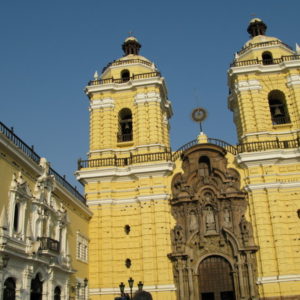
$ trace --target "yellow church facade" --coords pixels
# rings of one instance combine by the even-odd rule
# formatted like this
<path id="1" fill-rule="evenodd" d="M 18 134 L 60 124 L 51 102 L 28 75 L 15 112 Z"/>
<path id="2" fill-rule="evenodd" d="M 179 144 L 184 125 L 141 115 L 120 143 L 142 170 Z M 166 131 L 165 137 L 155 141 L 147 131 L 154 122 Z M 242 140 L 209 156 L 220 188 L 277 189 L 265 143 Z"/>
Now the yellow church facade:
<path id="1" fill-rule="evenodd" d="M 84 185 L 89 207 L 93 213 L 89 228 L 90 246 L 90 262 L 89 279 L 91 299 L 111 299 L 118 296 L 120 282 L 126 282 L 125 293 L 129 292 L 127 278 L 134 278 L 136 291 L 138 281 L 142 281 L 145 289 L 156 299 L 298 299 L 300 294 L 299 173 L 300 168 L 299 155 L 300 56 L 298 47 L 295 51 L 278 39 L 265 36 L 266 26 L 260 19 L 253 19 L 248 28 L 251 38 L 237 54 L 228 71 L 228 83 L 230 91 L 228 106 L 233 112 L 239 144 L 232 146 L 222 141 L 207 138 L 203 135 L 175 152 L 170 151 L 168 119 L 173 115 L 164 80 L 154 64 L 139 54 L 140 45 L 136 38 L 130 37 L 123 43 L 124 56 L 107 65 L 100 76 L 96 73 L 85 89 L 90 102 L 90 149 L 87 160 L 80 162 L 77 177 Z"/>

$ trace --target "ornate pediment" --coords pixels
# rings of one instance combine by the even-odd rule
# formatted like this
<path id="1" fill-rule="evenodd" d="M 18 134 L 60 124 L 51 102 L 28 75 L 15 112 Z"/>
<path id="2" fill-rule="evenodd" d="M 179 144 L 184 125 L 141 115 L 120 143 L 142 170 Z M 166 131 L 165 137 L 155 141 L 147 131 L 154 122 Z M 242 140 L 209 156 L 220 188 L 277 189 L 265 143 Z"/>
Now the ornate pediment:
<path id="1" fill-rule="evenodd" d="M 21 171 L 16 175 L 17 174 L 13 174 L 13 177 L 10 186 L 10 192 L 12 192 L 16 193 L 16 198 L 18 198 L 18 200 L 22 201 L 22 199 L 28 199 L 32 197 L 32 193 L 30 188 L 28 184 L 24 179 Z"/>

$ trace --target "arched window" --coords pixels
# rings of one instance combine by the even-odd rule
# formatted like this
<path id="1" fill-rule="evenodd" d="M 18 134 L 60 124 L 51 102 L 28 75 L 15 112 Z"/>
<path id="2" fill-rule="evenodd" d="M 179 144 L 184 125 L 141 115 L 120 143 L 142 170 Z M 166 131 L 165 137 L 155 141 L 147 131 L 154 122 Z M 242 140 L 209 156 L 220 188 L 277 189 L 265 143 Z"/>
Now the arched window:
<path id="1" fill-rule="evenodd" d="M 43 283 L 40 278 L 40 274 L 37 274 L 35 278 L 31 280 L 30 300 L 42 300 Z"/>
<path id="2" fill-rule="evenodd" d="M 269 93 L 268 98 L 271 117 L 273 125 L 276 125 L 290 123 L 290 120 L 286 105 L 285 97 L 284 93 L 278 90 L 274 90 Z"/>
<path id="3" fill-rule="evenodd" d="M 119 123 L 118 142 L 120 142 L 131 141 L 133 138 L 132 131 L 132 115 L 131 110 L 127 108 L 123 108 L 119 113 Z"/>
<path id="4" fill-rule="evenodd" d="M 18 232 L 19 226 L 20 209 L 20 203 L 16 203 L 15 206 L 14 215 L 13 228 L 15 232 Z"/>
<path id="5" fill-rule="evenodd" d="M 130 79 L 130 74 L 129 70 L 125 69 L 126 70 L 122 70 L 121 73 L 121 77 L 123 82 L 129 81 Z"/>
<path id="6" fill-rule="evenodd" d="M 55 286 L 54 295 L 54 300 L 61 300 L 61 289 L 58 285 L 56 288 Z"/>
<path id="7" fill-rule="evenodd" d="M 3 300 L 15 300 L 16 285 L 15 280 L 15 279 L 10 277 L 6 279 L 4 283 L 3 296 Z"/>
<path id="8" fill-rule="evenodd" d="M 268 65 L 273 64 L 273 60 L 272 53 L 267 51 L 263 53 L 262 56 L 263 63 L 264 65 Z"/>
<path id="9" fill-rule="evenodd" d="M 202 176 L 209 176 L 210 174 L 210 161 L 208 157 L 206 156 L 201 156 L 199 159 L 199 175 Z"/>

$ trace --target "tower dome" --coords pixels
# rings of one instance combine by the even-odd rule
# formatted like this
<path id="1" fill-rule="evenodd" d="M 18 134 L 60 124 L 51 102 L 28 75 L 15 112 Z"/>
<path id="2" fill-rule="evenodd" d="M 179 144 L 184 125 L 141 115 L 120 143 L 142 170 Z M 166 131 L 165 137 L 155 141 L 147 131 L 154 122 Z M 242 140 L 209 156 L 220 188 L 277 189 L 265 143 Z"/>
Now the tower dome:
<path id="1" fill-rule="evenodd" d="M 265 23 L 260 19 L 259 18 L 255 18 L 251 20 L 247 29 L 247 32 L 253 37 L 260 35 L 264 35 L 266 31 L 267 27 Z"/>
<path id="2" fill-rule="evenodd" d="M 128 36 L 130 37 L 127 37 L 122 45 L 122 48 L 124 52 L 124 56 L 130 55 L 131 54 L 135 55 L 139 55 L 139 51 L 141 47 L 141 45 L 138 41 L 136 37 L 132 36 Z"/>

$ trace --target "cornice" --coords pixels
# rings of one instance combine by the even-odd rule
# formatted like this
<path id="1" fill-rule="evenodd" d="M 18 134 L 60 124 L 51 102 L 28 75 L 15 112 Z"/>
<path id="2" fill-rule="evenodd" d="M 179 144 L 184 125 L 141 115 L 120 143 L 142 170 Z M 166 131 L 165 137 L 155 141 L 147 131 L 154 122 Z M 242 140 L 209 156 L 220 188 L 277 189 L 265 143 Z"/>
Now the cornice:
<path id="1" fill-rule="evenodd" d="M 36 162 L 32 160 L 27 156 L 10 141 L 2 136 L 1 134 L 0 137 L 0 146 L 2 146 L 8 151 L 11 156 L 16 158 L 24 165 L 23 168 L 26 169 L 30 170 L 33 174 L 37 176 L 37 177 L 42 175 L 43 174 L 43 170 L 42 169 Z M 54 192 L 55 194 L 55 190 L 57 190 L 61 193 L 68 199 L 76 206 L 81 209 L 90 216 L 92 216 L 92 214 L 86 206 L 79 200 L 75 197 L 56 180 L 55 188 Z"/>
<path id="2" fill-rule="evenodd" d="M 156 176 L 156 177 L 163 176 L 167 176 L 172 173 L 175 166 L 174 162 L 160 162 L 162 163 L 157 163 L 138 165 L 132 165 L 124 167 L 113 167 L 93 169 L 84 169 L 80 170 L 75 173 L 77 180 L 79 180 L 85 184 L 91 182 L 100 181 L 98 180 L 105 181 L 111 181 L 116 179 L 116 177 L 122 177 L 122 180 L 127 178 L 130 179 L 135 179 L 143 177 Z"/>
<path id="3" fill-rule="evenodd" d="M 253 152 L 249 152 L 239 153 L 236 157 L 237 163 L 243 166 L 247 166 L 248 167 L 253 166 L 281 164 L 291 164 L 300 162 L 300 149 L 297 148 L 293 149 L 276 149 L 261 151 Z"/>
<path id="4" fill-rule="evenodd" d="M 167 97 L 167 90 L 165 84 L 164 77 L 152 77 L 150 78 L 138 79 L 132 80 L 122 83 L 111 83 L 95 85 L 87 86 L 85 90 L 86 94 L 89 95 L 93 93 L 107 91 L 121 91 L 128 90 L 141 86 L 153 85 L 157 85 L 162 86 L 164 92 Z"/>
<path id="5" fill-rule="evenodd" d="M 229 76 L 231 76 L 237 74 L 241 74 L 254 72 L 259 73 L 270 73 L 281 72 L 289 68 L 299 68 L 300 66 L 300 60 L 296 60 L 294 61 L 287 61 L 277 64 L 268 65 L 258 64 L 246 66 L 235 67 L 231 67 L 228 72 Z"/>

